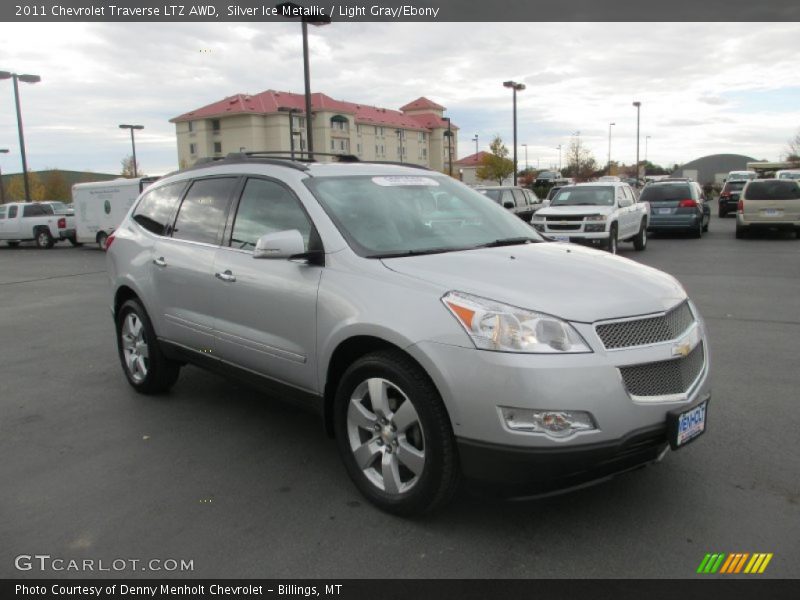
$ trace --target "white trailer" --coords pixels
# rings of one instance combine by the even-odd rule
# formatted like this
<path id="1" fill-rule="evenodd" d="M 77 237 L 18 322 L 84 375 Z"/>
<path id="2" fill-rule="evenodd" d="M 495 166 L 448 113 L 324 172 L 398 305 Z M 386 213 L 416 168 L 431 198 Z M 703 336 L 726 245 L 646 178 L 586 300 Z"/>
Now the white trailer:
<path id="1" fill-rule="evenodd" d="M 74 184 L 72 188 L 72 198 L 75 210 L 77 243 L 97 243 L 103 249 L 108 237 L 122 221 L 131 206 L 143 189 L 158 178 L 154 177 L 123 178 L 107 181 Z"/>

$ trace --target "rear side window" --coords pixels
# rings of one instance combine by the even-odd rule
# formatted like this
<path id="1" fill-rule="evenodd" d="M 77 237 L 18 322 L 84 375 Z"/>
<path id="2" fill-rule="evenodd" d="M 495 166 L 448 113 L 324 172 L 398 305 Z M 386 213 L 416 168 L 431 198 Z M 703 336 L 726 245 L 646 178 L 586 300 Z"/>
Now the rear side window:
<path id="1" fill-rule="evenodd" d="M 18 213 L 18 208 L 15 204 L 15 206 L 11 206 L 8 211 L 8 217 L 9 219 L 14 218 L 16 218 Z"/>
<path id="2" fill-rule="evenodd" d="M 257 179 L 249 179 L 245 187 L 238 208 L 232 233 L 231 246 L 235 248 L 250 250 L 254 248 L 259 237 L 269 233 L 296 229 L 302 234 L 307 251 L 311 232 L 311 223 L 296 199 L 286 188 L 272 181 Z"/>
<path id="3" fill-rule="evenodd" d="M 789 180 L 770 180 L 766 181 L 758 181 L 749 183 L 744 195 L 749 200 L 787 200 L 800 199 L 800 187 L 796 182 Z"/>
<path id="4" fill-rule="evenodd" d="M 53 214 L 52 208 L 48 206 L 39 204 L 32 204 L 23 206 L 23 217 L 33 217 L 44 216 Z"/>
<path id="5" fill-rule="evenodd" d="M 178 204 L 185 185 L 182 181 L 160 187 L 146 193 L 137 205 L 132 218 L 145 229 L 157 235 L 169 235 L 171 218 Z"/>
<path id="6" fill-rule="evenodd" d="M 686 185 L 651 185 L 646 187 L 641 194 L 640 200 L 647 202 L 670 201 L 693 198 L 692 190 L 688 184 Z"/>
<path id="7" fill-rule="evenodd" d="M 526 204 L 526 199 L 524 194 L 522 190 L 515 189 L 513 192 L 514 200 L 517 207 L 525 207 L 527 203 Z"/>
<path id="8" fill-rule="evenodd" d="M 217 244 L 222 231 L 233 191 L 238 179 L 234 177 L 200 179 L 193 183 L 187 193 L 180 207 L 172 235 L 173 238 L 204 243 Z"/>

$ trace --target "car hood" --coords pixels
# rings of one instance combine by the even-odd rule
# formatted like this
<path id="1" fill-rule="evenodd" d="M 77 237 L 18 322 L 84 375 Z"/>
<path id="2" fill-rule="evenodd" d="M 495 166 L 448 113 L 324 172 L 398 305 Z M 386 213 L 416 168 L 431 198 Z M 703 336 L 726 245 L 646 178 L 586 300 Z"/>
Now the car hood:
<path id="1" fill-rule="evenodd" d="M 382 259 L 387 269 L 443 287 L 442 294 L 453 289 L 524 308 L 554 315 L 571 321 L 586 322 L 666 311 L 687 297 L 684 289 L 673 277 L 663 272 L 605 252 L 577 245 L 557 243 L 537 243 L 508 247 L 480 249 L 420 256 Z"/>
<path id="2" fill-rule="evenodd" d="M 591 215 L 595 214 L 608 215 L 614 211 L 614 207 L 610 206 L 578 206 L 574 205 L 560 206 L 553 206 L 552 204 L 547 207 L 537 211 L 537 216 L 551 216 L 574 215 Z"/>

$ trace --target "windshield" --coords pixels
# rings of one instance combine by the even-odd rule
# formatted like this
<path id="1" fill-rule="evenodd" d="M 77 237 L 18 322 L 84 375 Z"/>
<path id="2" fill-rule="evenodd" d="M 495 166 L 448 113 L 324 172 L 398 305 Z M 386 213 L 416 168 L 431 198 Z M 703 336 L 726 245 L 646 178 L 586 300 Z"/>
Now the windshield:
<path id="1" fill-rule="evenodd" d="M 586 186 L 584 187 L 564 187 L 553 199 L 550 206 L 588 205 L 593 206 L 614 206 L 614 188 L 610 186 Z"/>
<path id="2" fill-rule="evenodd" d="M 780 179 L 785 179 L 800 180 L 800 171 L 782 171 L 784 172 L 779 172 L 778 177 Z"/>
<path id="3" fill-rule="evenodd" d="M 749 180 L 757 178 L 755 172 L 742 171 L 738 172 L 734 171 L 729 174 L 728 180 Z"/>
<path id="4" fill-rule="evenodd" d="M 646 187 L 641 194 L 640 201 L 645 202 L 675 201 L 685 199 L 692 199 L 691 187 L 687 184 L 655 184 Z"/>
<path id="5" fill-rule="evenodd" d="M 359 176 L 310 178 L 305 182 L 355 252 L 362 256 L 373 258 L 465 250 L 483 246 L 541 241 L 541 237 L 526 223 L 482 194 L 446 177 L 405 175 L 401 176 Z"/>
<path id="6" fill-rule="evenodd" d="M 555 172 L 544 171 L 546 172 L 542 172 L 536 177 L 539 179 L 554 179 L 558 177 L 558 174 Z"/>

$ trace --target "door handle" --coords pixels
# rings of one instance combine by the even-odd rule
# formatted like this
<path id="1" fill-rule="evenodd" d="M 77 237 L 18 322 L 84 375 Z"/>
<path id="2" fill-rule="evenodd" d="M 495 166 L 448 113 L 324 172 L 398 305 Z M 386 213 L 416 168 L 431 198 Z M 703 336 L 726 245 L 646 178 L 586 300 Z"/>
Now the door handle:
<path id="1" fill-rule="evenodd" d="M 215 273 L 215 277 L 223 281 L 228 282 L 235 282 L 236 278 L 230 270 L 226 270 L 226 271 L 221 273 L 219 272 Z"/>
<path id="2" fill-rule="evenodd" d="M 159 257 L 152 260 L 153 264 L 159 267 L 166 267 L 167 263 L 164 257 Z"/>

